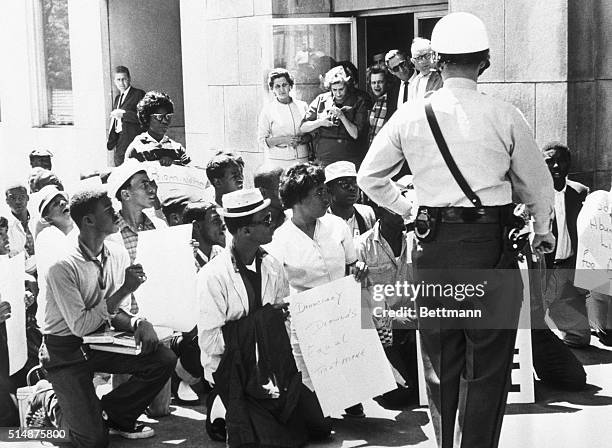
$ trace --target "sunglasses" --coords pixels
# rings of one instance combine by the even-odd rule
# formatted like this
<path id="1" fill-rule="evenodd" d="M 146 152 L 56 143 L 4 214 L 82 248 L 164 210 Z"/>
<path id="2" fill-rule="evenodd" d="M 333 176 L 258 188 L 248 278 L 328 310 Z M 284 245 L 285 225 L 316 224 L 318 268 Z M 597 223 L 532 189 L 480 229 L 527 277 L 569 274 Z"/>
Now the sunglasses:
<path id="1" fill-rule="evenodd" d="M 352 179 L 350 180 L 338 180 L 337 183 L 343 190 L 355 189 L 357 188 L 357 184 L 356 180 Z"/>
<path id="2" fill-rule="evenodd" d="M 389 67 L 389 69 L 393 72 L 397 72 L 401 69 L 405 69 L 406 67 L 407 61 L 405 60 L 403 61 L 402 61 L 397 65 L 394 67 Z"/>
<path id="3" fill-rule="evenodd" d="M 162 122 L 164 120 L 168 122 L 170 122 L 171 121 L 174 114 L 175 113 L 170 113 L 162 114 L 159 113 L 155 114 L 151 114 L 151 117 L 155 118 L 158 122 Z"/>
<path id="4" fill-rule="evenodd" d="M 267 212 L 269 213 L 260 221 L 254 221 L 250 224 L 254 226 L 257 225 L 263 225 L 267 227 L 270 227 L 272 223 L 272 214 L 271 212 Z"/>

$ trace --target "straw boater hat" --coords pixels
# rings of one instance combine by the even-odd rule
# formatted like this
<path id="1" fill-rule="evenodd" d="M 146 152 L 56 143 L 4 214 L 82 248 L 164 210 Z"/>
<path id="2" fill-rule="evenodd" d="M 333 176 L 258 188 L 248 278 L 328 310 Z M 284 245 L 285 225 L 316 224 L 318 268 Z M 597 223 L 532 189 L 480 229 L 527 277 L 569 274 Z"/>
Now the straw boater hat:
<path id="1" fill-rule="evenodd" d="M 222 216 L 229 218 L 236 218 L 250 215 L 266 208 L 270 205 L 271 201 L 270 199 L 264 199 L 261 191 L 257 188 L 237 190 L 223 195 L 222 200 L 223 208 L 218 209 L 218 213 Z"/>
<path id="2" fill-rule="evenodd" d="M 328 165 L 325 169 L 325 183 L 328 183 L 336 179 L 344 177 L 357 177 L 357 174 L 355 166 L 352 162 L 346 161 L 339 161 Z"/>
<path id="3" fill-rule="evenodd" d="M 60 196 L 64 197 L 65 200 L 68 200 L 68 196 L 65 192 L 60 190 L 54 185 L 47 185 L 41 189 L 38 193 L 38 197 L 40 201 L 38 207 L 38 212 L 42 215 L 45 209 L 55 197 Z"/>

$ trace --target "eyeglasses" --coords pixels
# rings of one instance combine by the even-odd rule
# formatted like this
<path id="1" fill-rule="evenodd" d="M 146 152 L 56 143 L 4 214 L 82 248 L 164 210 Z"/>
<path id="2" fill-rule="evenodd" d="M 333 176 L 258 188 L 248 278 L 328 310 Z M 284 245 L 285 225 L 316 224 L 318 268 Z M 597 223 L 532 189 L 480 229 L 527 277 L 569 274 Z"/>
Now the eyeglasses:
<path id="1" fill-rule="evenodd" d="M 401 69 L 405 69 L 408 61 L 404 60 L 394 67 L 389 66 L 389 69 L 393 72 L 397 72 Z"/>
<path id="2" fill-rule="evenodd" d="M 356 180 L 352 179 L 346 179 L 344 180 L 338 180 L 337 183 L 343 190 L 356 189 L 357 185 Z"/>
<path id="3" fill-rule="evenodd" d="M 270 227 L 272 224 L 272 214 L 271 212 L 267 212 L 269 213 L 260 221 L 252 221 L 251 225 L 255 226 L 258 225 L 265 225 L 263 226 Z"/>
<path id="4" fill-rule="evenodd" d="M 421 55 L 413 58 L 414 61 L 424 61 L 432 58 L 432 54 L 430 53 L 425 53 Z"/>
<path id="5" fill-rule="evenodd" d="M 162 114 L 159 113 L 155 114 L 151 114 L 151 117 L 155 118 L 157 121 L 161 122 L 165 120 L 165 121 L 169 122 L 171 121 L 174 114 L 175 113 L 170 113 Z"/>

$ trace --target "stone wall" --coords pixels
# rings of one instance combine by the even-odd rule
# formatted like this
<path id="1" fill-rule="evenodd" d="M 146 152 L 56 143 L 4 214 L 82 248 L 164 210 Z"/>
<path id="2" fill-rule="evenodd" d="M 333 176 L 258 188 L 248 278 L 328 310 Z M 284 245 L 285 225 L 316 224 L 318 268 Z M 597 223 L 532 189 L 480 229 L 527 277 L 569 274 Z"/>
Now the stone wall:
<path id="1" fill-rule="evenodd" d="M 612 174 L 612 128 L 610 124 L 612 120 L 612 32 L 609 27 L 612 20 L 612 3 L 604 0 L 569 1 L 569 21 L 570 45 L 568 51 L 569 70 L 568 79 L 569 83 L 568 94 L 568 143 L 576 155 L 574 165 L 581 170 L 580 177 L 589 185 L 597 189 L 610 190 Z"/>
<path id="2" fill-rule="evenodd" d="M 186 104 L 186 114 L 195 114 L 199 119 L 188 119 L 186 124 L 187 142 L 192 152 L 195 145 L 198 153 L 196 159 L 203 163 L 219 149 L 241 153 L 248 168 L 244 178 L 250 182 L 252 171 L 262 163 L 263 157 L 256 140 L 257 119 L 265 99 L 264 78 L 267 72 L 272 48 L 272 30 L 271 26 L 272 0 L 241 0 L 229 2 L 221 0 L 209 0 L 203 8 L 197 0 L 182 0 L 181 7 L 201 14 L 192 18 L 182 13 L 182 25 L 184 35 L 199 27 L 204 41 L 192 37 L 189 42 L 183 39 L 183 61 L 199 53 L 205 62 L 198 70 L 204 70 L 203 79 L 195 80 L 193 74 L 187 75 L 186 69 L 185 90 L 186 96 L 194 94 L 202 102 Z"/>

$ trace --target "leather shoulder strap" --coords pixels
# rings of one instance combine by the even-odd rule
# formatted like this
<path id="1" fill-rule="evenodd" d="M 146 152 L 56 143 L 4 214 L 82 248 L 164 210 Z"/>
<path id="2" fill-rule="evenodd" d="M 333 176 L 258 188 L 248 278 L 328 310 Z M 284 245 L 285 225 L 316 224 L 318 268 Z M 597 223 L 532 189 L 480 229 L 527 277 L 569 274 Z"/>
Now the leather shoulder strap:
<path id="1" fill-rule="evenodd" d="M 471 188 L 460 171 L 453 158 L 448 147 L 441 131 L 430 101 L 428 99 L 425 103 L 425 112 L 431 130 L 437 145 L 443 158 L 455 180 L 461 189 L 474 206 L 478 208 L 483 207 L 480 199 Z"/>

